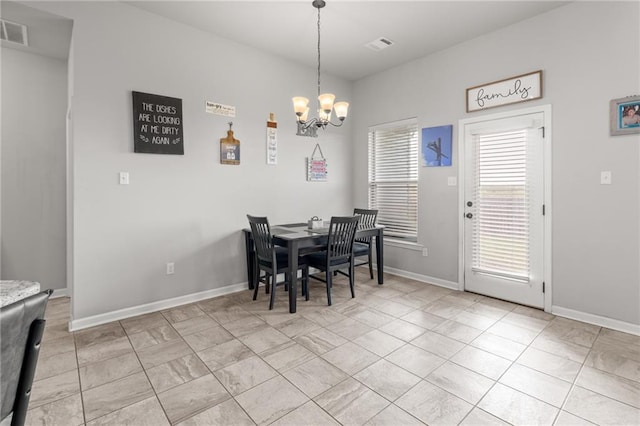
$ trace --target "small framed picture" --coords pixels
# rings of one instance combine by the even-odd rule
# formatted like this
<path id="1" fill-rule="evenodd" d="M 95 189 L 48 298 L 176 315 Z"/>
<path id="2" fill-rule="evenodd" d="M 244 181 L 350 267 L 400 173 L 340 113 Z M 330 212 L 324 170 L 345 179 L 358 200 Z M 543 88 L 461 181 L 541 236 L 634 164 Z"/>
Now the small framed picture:
<path id="1" fill-rule="evenodd" d="M 640 133 L 640 96 L 629 96 L 624 98 L 614 99 L 610 101 L 610 135 L 620 135 Z"/>

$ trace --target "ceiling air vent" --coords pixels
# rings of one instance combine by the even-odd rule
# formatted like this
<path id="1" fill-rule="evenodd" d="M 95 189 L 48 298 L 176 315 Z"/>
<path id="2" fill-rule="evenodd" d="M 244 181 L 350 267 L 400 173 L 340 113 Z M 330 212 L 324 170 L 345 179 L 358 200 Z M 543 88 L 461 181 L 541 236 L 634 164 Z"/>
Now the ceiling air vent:
<path id="1" fill-rule="evenodd" d="M 370 49 L 374 51 L 380 51 L 389 47 L 394 44 L 393 41 L 392 41 L 387 38 L 381 37 L 377 39 L 366 44 L 365 46 Z"/>
<path id="2" fill-rule="evenodd" d="M 26 25 L 21 24 L 1 19 L 0 18 L 1 29 L 0 34 L 0 38 L 7 41 L 20 44 L 24 46 L 28 46 L 27 29 Z"/>

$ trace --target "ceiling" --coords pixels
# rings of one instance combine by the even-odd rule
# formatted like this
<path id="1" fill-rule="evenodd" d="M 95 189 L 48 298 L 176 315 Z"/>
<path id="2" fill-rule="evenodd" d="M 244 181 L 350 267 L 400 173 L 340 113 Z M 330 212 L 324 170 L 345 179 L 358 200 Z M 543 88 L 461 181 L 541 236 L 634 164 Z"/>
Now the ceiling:
<path id="1" fill-rule="evenodd" d="M 327 0 L 326 5 L 321 11 L 321 59 L 322 71 L 350 80 L 356 80 L 444 49 L 478 36 L 532 17 L 568 3 L 559 1 L 397 1 Z M 126 3 L 199 29 L 279 56 L 312 67 L 317 67 L 317 9 L 312 6 L 312 0 L 248 1 L 241 0 L 229 1 L 162 1 L 140 0 Z M 381 51 L 371 51 L 364 45 L 381 37 L 394 41 L 393 45 Z"/>
<path id="2" fill-rule="evenodd" d="M 569 3 L 565 1 L 479 1 L 425 1 L 327 0 L 327 5 L 321 11 L 321 71 L 350 80 L 356 80 L 430 54 Z M 236 42 L 253 47 L 313 68 L 317 67 L 317 9 L 311 5 L 311 0 L 235 1 L 208 0 L 190 1 L 138 0 L 125 3 Z M 1 18 L 28 25 L 30 52 L 63 58 L 68 56 L 72 25 L 70 20 L 28 7 L 29 2 L 19 3 L 2 0 L 0 12 Z M 394 45 L 379 51 L 370 50 L 365 45 L 382 37 L 391 40 Z M 3 41 L 3 46 L 22 48 Z"/>

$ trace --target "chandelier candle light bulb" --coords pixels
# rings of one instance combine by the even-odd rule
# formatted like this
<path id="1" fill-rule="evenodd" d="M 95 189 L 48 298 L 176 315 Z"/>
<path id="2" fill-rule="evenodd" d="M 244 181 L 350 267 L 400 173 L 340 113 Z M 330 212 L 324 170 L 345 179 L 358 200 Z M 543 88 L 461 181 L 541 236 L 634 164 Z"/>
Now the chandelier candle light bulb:
<path id="1" fill-rule="evenodd" d="M 336 96 L 331 93 L 320 94 L 320 9 L 326 5 L 325 0 L 315 0 L 311 3 L 318 11 L 317 27 L 318 29 L 318 49 L 317 54 L 318 58 L 317 77 L 318 101 L 318 117 L 309 120 L 308 115 L 309 109 L 308 105 L 309 99 L 305 97 L 293 97 L 292 99 L 297 121 L 297 135 L 304 136 L 317 137 L 317 128 L 325 128 L 329 124 L 336 127 L 341 126 L 347 116 L 348 112 L 349 103 L 344 101 L 334 103 Z M 339 121 L 338 123 L 331 122 L 331 113 L 334 109 Z"/>

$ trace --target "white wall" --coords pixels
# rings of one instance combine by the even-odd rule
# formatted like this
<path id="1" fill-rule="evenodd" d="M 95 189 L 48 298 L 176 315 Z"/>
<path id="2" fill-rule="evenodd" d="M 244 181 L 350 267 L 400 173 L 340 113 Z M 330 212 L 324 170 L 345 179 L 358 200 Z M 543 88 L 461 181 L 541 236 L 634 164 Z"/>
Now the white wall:
<path id="1" fill-rule="evenodd" d="M 72 64 L 73 80 L 73 251 L 73 316 L 76 321 L 127 308 L 246 282 L 244 247 L 241 229 L 247 227 L 246 213 L 268 216 L 272 223 L 299 221 L 317 215 L 347 214 L 352 209 L 350 180 L 351 142 L 349 126 L 325 131 L 318 139 L 296 137 L 290 97 L 299 94 L 315 94 L 315 71 L 117 2 L 43 2 L 36 7 L 74 20 Z M 182 98 L 185 148 L 185 156 L 133 154 L 131 90 Z M 219 164 L 219 139 L 226 137 L 229 118 L 204 113 L 206 100 L 236 106 L 237 116 L 232 119 L 235 137 L 241 141 L 241 165 L 233 166 Z M 305 160 L 319 141 L 330 166 L 328 183 L 308 183 L 305 178 Z M 265 165 L 266 120 L 273 111 L 279 122 L 278 133 L 279 155 L 277 167 Z M 346 82 L 325 76 L 322 85 L 350 100 L 350 86 Z M 130 172 L 129 186 L 118 185 L 118 172 Z M 175 275 L 165 275 L 165 262 L 175 262 Z"/>
<path id="2" fill-rule="evenodd" d="M 453 123 L 456 128 L 459 119 L 483 113 L 465 113 L 464 94 L 468 87 L 540 69 L 544 71 L 544 97 L 540 100 L 492 110 L 496 112 L 545 104 L 553 106 L 552 193 L 553 306 L 640 325 L 639 217 L 640 135 L 609 137 L 609 100 L 640 93 L 640 9 L 638 2 L 576 2 L 534 18 L 357 82 L 354 87 L 352 123 L 354 130 L 354 191 L 356 204 L 366 203 L 367 171 L 366 152 L 367 126 L 417 116 L 420 128 Z M 385 264 L 409 272 L 451 282 L 458 282 L 458 187 L 447 187 L 447 176 L 457 176 L 458 158 L 454 148 L 453 168 L 420 168 L 419 231 L 418 242 L 428 248 L 429 256 L 425 258 L 419 252 L 385 246 Z M 613 185 L 600 186 L 599 177 L 602 170 L 612 171 Z M 454 128 L 454 147 L 458 131 Z"/>
<path id="3" fill-rule="evenodd" d="M 38 281 L 43 289 L 66 289 L 66 275 L 65 136 L 65 120 L 67 73 L 67 65 L 64 61 L 3 47 L 1 51 L 2 59 L 2 160 L 1 174 L 2 222 L 2 252 L 1 261 L 2 279 L 16 279 Z"/>

